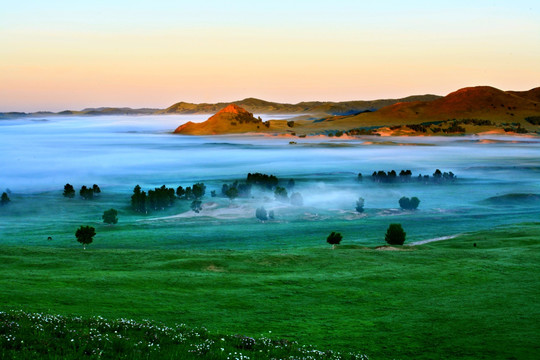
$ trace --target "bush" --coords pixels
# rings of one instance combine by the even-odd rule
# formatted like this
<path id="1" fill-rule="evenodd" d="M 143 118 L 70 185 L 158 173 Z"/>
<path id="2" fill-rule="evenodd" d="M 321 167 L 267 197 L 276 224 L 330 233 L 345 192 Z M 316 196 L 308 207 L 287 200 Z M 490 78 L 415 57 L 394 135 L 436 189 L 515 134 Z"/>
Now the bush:
<path id="1" fill-rule="evenodd" d="M 115 224 L 118 222 L 117 213 L 118 215 L 118 211 L 112 208 L 109 210 L 107 210 L 103 212 L 102 218 L 104 222 L 104 223 L 111 224 Z"/>
<path id="2" fill-rule="evenodd" d="M 401 225 L 402 224 L 390 224 L 385 235 L 385 241 L 390 245 L 403 245 L 405 241 L 406 235 Z"/>
<path id="3" fill-rule="evenodd" d="M 333 249 L 334 249 L 335 245 L 341 244 L 340 243 L 342 239 L 342 235 L 340 233 L 332 232 L 327 238 L 327 243 L 331 244 Z"/>
<path id="4" fill-rule="evenodd" d="M 87 245 L 93 242 L 93 238 L 96 234 L 95 229 L 94 227 L 86 226 L 80 226 L 80 228 L 76 231 L 75 235 L 79 243 L 83 244 L 83 249 L 86 249 L 86 245 Z"/>

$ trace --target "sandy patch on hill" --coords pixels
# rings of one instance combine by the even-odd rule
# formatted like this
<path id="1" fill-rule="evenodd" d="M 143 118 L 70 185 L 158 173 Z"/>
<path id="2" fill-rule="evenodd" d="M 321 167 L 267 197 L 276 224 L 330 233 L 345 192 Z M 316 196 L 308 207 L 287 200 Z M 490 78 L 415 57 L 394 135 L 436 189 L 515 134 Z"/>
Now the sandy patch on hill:
<path id="1" fill-rule="evenodd" d="M 170 216 L 146 219 L 138 220 L 139 221 L 158 221 L 200 217 L 210 217 L 218 219 L 231 219 L 250 218 L 255 217 L 255 210 L 252 206 L 232 204 L 227 207 L 218 207 L 217 203 L 211 202 L 202 204 L 202 209 L 198 214 L 191 210 L 182 213 Z"/>

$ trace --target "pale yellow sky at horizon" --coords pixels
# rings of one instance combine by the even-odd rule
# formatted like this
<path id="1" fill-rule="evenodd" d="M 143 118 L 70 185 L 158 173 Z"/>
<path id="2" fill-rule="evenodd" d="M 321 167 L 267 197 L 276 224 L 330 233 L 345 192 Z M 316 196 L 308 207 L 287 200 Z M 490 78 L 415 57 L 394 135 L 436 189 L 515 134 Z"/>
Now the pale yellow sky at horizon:
<path id="1" fill-rule="evenodd" d="M 209 15 L 207 20 L 187 16 L 198 8 L 193 8 L 177 20 L 170 14 L 149 16 L 136 12 L 127 19 L 116 9 L 107 21 L 88 13 L 88 18 L 77 13 L 90 8 L 70 9 L 66 13 L 74 17 L 20 18 L 0 15 L 0 111 L 74 110 L 99 106 L 166 107 L 178 101 L 199 102 L 233 101 L 248 97 L 291 103 L 310 100 L 328 100 L 337 101 L 404 97 L 409 95 L 431 93 L 442 95 L 466 86 L 488 85 L 507 90 L 527 90 L 540 85 L 540 25 L 534 19 L 539 7 L 527 9 L 523 1 L 523 13 L 514 9 L 507 12 L 504 7 L 492 9 L 489 18 L 482 17 L 483 7 L 475 8 L 467 13 L 454 12 L 438 14 L 432 7 L 429 13 L 418 12 L 424 5 L 418 2 L 417 6 L 387 15 L 371 18 L 346 15 L 341 8 L 335 15 L 343 16 L 343 22 L 333 18 L 331 13 L 313 12 L 309 19 L 301 18 L 298 24 L 280 14 L 271 14 L 270 19 L 261 19 L 259 26 L 253 19 L 257 9 L 235 9 L 223 21 L 220 14 Z"/>

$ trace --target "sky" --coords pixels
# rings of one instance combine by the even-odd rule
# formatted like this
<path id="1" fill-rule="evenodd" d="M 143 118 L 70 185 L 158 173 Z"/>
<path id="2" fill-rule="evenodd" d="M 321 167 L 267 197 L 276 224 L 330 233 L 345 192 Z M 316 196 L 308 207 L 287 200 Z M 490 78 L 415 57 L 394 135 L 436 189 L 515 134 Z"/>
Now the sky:
<path id="1" fill-rule="evenodd" d="M 77 110 L 89 107 L 116 106 L 164 108 L 180 101 L 195 102 L 233 101 L 249 97 L 288 103 L 313 100 L 337 101 L 403 97 L 415 94 L 447 94 L 465 86 L 488 85 L 505 90 L 526 90 L 540 86 L 540 1 L 455 0 L 451 1 L 394 1 L 296 0 L 250 1 L 238 0 L 172 1 L 102 0 L 86 1 L 16 1 L 0 0 L 0 111 L 43 111 Z"/>

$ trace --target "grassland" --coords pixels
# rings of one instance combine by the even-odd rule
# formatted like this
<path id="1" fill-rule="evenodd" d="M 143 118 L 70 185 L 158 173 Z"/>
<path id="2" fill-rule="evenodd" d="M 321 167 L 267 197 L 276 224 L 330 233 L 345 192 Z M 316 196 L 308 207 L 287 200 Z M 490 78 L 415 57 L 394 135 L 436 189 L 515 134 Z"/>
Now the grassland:
<path id="1" fill-rule="evenodd" d="M 540 294 L 540 223 L 528 223 L 465 235 L 454 239 L 403 249 L 409 251 L 382 251 L 346 243 L 334 251 L 324 244 L 300 248 L 236 250 L 181 250 L 172 248 L 91 248 L 85 251 L 78 247 L 0 245 L 0 309 L 89 317 L 148 319 L 173 327 L 178 323 L 207 328 L 211 334 L 241 334 L 246 336 L 293 340 L 323 349 L 367 354 L 371 359 L 404 358 L 486 358 L 534 358 L 540 349 L 540 312 L 537 302 Z"/>

